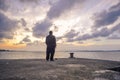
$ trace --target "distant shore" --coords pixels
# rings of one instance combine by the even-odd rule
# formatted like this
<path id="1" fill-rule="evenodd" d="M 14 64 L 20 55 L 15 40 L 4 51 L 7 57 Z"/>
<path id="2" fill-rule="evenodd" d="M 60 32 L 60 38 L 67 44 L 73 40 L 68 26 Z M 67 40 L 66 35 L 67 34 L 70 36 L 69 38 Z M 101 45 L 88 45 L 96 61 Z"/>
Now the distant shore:
<path id="1" fill-rule="evenodd" d="M 120 50 L 70 50 L 68 51 L 56 51 L 59 52 L 120 52 Z M 13 52 L 46 52 L 44 51 L 32 51 L 20 50 L 10 50 L 4 49 L 0 49 L 1 52 L 7 51 L 10 52 L 8 51 Z"/>
<path id="2" fill-rule="evenodd" d="M 54 61 L 47 61 L 43 59 L 27 59 L 13 60 L 9 60 L 1 59 L 0 62 L 0 80 L 112 80 L 116 80 L 120 79 L 120 75 L 119 72 L 111 70 L 108 69 L 120 66 L 120 62 L 114 61 L 99 60 L 93 59 L 87 59 L 77 58 L 73 59 L 67 58 L 59 58 Z M 117 78 L 119 79 L 116 79 Z"/>

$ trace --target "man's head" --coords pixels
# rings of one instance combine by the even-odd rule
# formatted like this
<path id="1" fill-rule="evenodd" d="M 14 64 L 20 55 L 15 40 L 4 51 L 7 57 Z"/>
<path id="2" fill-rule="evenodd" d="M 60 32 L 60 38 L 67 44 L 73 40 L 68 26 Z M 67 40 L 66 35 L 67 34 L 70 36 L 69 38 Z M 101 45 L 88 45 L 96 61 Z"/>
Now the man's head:
<path id="1" fill-rule="evenodd" d="M 49 35 L 52 35 L 54 33 L 51 31 L 49 31 Z"/>

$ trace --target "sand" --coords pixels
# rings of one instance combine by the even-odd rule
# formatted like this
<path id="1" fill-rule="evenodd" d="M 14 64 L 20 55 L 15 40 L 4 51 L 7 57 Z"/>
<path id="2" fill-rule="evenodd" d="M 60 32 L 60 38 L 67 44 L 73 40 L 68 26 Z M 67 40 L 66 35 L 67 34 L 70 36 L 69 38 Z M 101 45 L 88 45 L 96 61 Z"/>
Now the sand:
<path id="1" fill-rule="evenodd" d="M 97 60 L 93 59 L 85 59 L 77 58 L 73 59 L 67 58 L 60 58 L 53 61 L 47 61 L 43 59 L 30 59 L 12 60 L 0 60 L 0 80 L 120 80 L 120 72 L 115 71 L 111 70 L 108 70 L 108 69 L 120 66 L 120 62 L 114 61 Z"/>

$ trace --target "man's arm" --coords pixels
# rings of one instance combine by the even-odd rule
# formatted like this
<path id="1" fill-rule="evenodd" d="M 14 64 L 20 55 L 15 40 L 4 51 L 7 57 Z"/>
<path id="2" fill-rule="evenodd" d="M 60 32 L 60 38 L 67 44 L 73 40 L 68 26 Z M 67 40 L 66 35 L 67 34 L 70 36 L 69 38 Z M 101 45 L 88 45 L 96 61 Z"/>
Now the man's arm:
<path id="1" fill-rule="evenodd" d="M 46 45 L 48 45 L 48 41 L 47 36 L 45 41 Z"/>
<path id="2" fill-rule="evenodd" d="M 54 35 L 54 38 L 55 46 L 56 48 L 56 39 Z"/>

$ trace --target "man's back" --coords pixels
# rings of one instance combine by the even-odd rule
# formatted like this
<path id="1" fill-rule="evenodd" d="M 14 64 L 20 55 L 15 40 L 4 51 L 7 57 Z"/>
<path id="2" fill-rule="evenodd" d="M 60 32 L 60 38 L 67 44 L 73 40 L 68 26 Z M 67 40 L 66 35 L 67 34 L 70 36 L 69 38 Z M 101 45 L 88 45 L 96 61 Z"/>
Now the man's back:
<path id="1" fill-rule="evenodd" d="M 51 35 L 48 35 L 46 38 L 46 43 L 48 47 L 50 47 L 55 48 L 56 46 L 56 41 L 55 36 Z"/>

